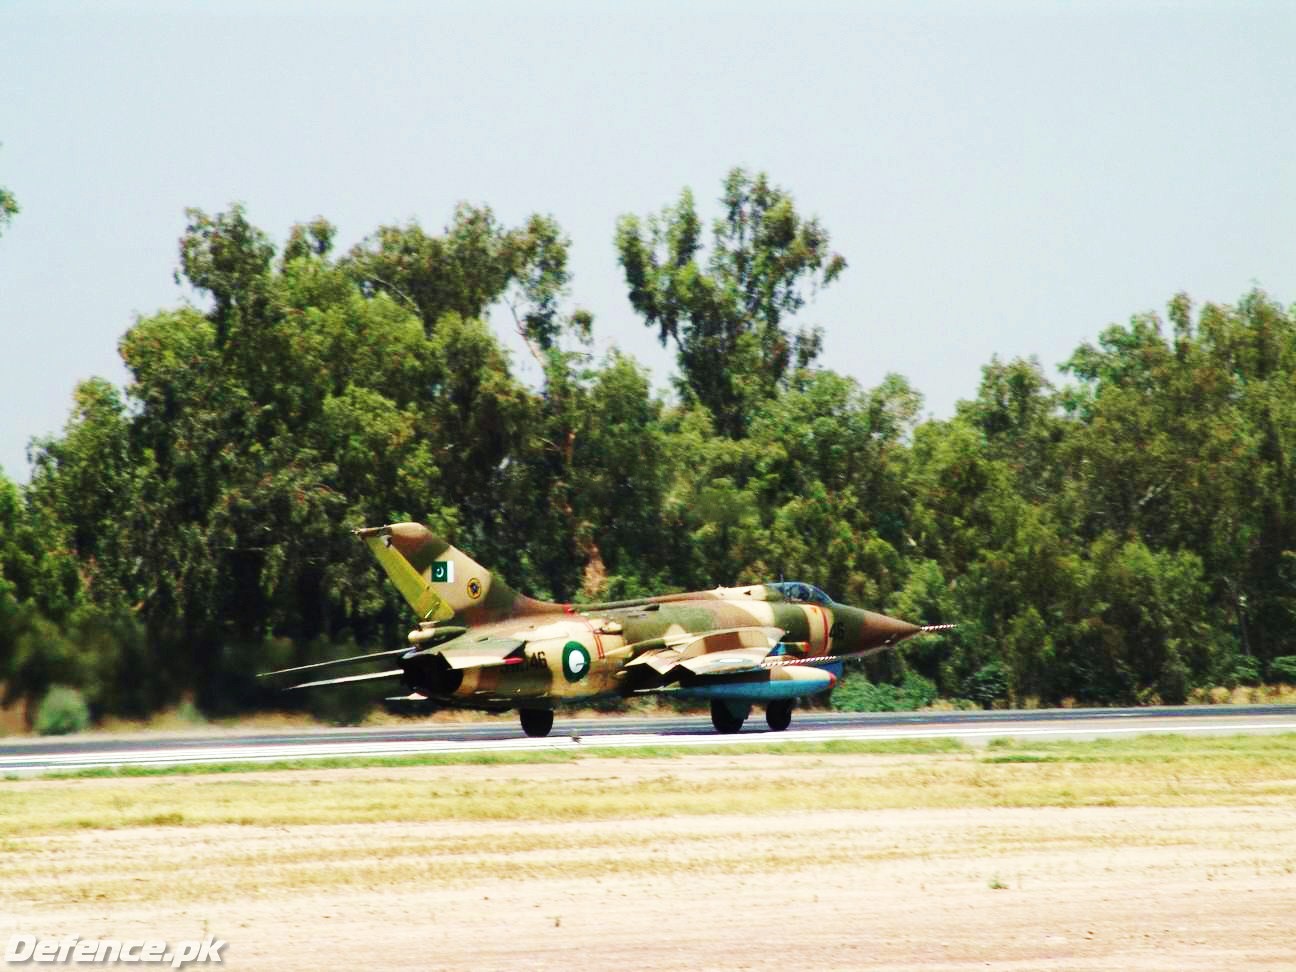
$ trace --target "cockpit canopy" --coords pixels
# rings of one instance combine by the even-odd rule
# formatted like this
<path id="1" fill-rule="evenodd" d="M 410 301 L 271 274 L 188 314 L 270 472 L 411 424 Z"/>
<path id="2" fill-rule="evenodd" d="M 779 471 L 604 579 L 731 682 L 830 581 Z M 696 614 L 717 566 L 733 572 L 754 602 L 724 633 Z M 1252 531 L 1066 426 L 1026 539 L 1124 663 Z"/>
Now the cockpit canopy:
<path id="1" fill-rule="evenodd" d="M 797 581 L 772 582 L 765 585 L 778 592 L 788 601 L 818 604 L 824 606 L 829 606 L 833 603 L 831 598 L 820 589 L 813 585 Z"/>

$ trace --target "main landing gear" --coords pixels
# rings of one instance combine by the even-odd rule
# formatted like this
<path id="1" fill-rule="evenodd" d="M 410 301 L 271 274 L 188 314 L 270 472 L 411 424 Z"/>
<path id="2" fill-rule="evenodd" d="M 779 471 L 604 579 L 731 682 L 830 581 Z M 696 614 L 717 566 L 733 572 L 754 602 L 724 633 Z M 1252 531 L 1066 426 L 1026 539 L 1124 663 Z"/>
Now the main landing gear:
<path id="1" fill-rule="evenodd" d="M 716 731 L 723 734 L 730 734 L 739 732 L 750 713 L 751 704 L 721 699 L 711 699 L 711 718 Z M 769 702 L 766 709 L 766 721 L 771 731 L 780 732 L 788 728 L 792 719 L 793 701 L 789 699 Z"/>
<path id="2" fill-rule="evenodd" d="M 711 699 L 711 716 L 714 727 L 718 733 L 730 734 L 739 732 L 750 712 L 750 705 L 746 703 L 732 702 L 722 699 Z"/>
<path id="3" fill-rule="evenodd" d="M 522 729 L 528 737 L 545 737 L 550 733 L 554 720 L 554 712 L 550 709 L 519 709 L 519 715 Z"/>
<path id="4" fill-rule="evenodd" d="M 779 732 L 786 730 L 790 724 L 792 715 L 793 701 L 789 699 L 772 702 L 767 706 L 766 715 L 767 724 L 772 731 Z"/>

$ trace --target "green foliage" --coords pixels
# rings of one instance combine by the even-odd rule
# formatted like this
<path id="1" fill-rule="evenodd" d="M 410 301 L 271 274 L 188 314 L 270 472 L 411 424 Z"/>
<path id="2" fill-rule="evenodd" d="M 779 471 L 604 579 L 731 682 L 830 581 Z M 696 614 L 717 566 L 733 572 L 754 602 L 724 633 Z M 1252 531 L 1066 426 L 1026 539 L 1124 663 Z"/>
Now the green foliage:
<path id="1" fill-rule="evenodd" d="M 1277 656 L 1270 661 L 1269 668 L 1270 678 L 1279 681 L 1296 683 L 1296 655 Z"/>
<path id="2" fill-rule="evenodd" d="M 704 265 L 699 261 L 703 232 L 690 189 L 684 189 L 677 204 L 644 221 L 632 215 L 623 216 L 617 226 L 616 245 L 632 304 L 648 326 L 658 328 L 662 345 L 674 341 L 678 354 L 681 393 L 709 409 L 723 435 L 743 435 L 751 409 L 776 392 L 791 369 L 805 368 L 818 356 L 822 335 L 816 328 L 789 332 L 783 321 L 805 306 L 806 290 L 830 284 L 846 267 L 845 259 L 829 250 L 829 236 L 816 219 L 805 220 L 796 212 L 791 196 L 761 173 L 753 177 L 738 167 L 728 173 L 720 202 L 724 215 L 713 224 L 711 249 Z"/>
<path id="3" fill-rule="evenodd" d="M 1163 666 L 1156 683 L 1157 694 L 1163 703 L 1171 705 L 1183 704 L 1187 699 L 1192 683 L 1192 673 L 1177 652 L 1171 652 Z"/>
<path id="4" fill-rule="evenodd" d="M 90 715 L 88 707 L 80 692 L 73 688 L 61 685 L 54 685 L 47 691 L 36 712 L 34 728 L 39 735 L 64 735 L 84 731 L 90 725 Z"/>
<path id="5" fill-rule="evenodd" d="M 1261 666 L 1256 658 L 1249 656 L 1240 656 L 1234 664 L 1232 676 L 1237 684 L 1253 686 L 1258 685 L 1261 680 Z"/>
<path id="6" fill-rule="evenodd" d="M 0 186 L 0 236 L 11 222 L 13 217 L 21 211 L 16 198 L 12 192 L 4 186 Z"/>
<path id="7" fill-rule="evenodd" d="M 368 296 L 384 292 L 416 311 L 430 336 L 446 313 L 464 318 L 480 318 L 495 301 L 506 297 L 520 334 L 545 352 L 555 347 L 564 329 L 588 340 L 593 319 L 586 311 L 563 315 L 559 306 L 570 279 L 566 267 L 569 242 L 553 218 L 534 214 L 522 227 L 508 230 L 498 223 L 490 209 L 461 204 L 441 237 L 428 236 L 415 222 L 404 227 L 384 226 L 365 243 L 354 248 L 344 265 Z M 303 251 L 292 241 L 284 259 Z M 305 248 L 322 255 L 319 246 Z"/>
<path id="8" fill-rule="evenodd" d="M 862 673 L 850 673 L 832 690 L 831 699 L 832 708 L 838 711 L 859 712 L 878 712 L 909 711 L 924 708 L 932 704 L 938 696 L 934 682 L 910 671 L 899 686 L 886 683 L 873 683 Z"/>
<path id="9" fill-rule="evenodd" d="M 362 722 L 378 702 L 384 690 L 392 690 L 386 694 L 405 694 L 406 690 L 401 690 L 399 680 L 376 683 L 347 683 L 310 691 L 303 700 L 312 716 L 322 722 L 339 726 L 356 725 Z M 346 637 L 333 640 L 318 638 L 306 646 L 306 658 L 321 661 L 358 655 L 364 652 L 352 639 Z M 234 665 L 230 667 L 233 673 L 246 672 L 246 666 Z"/>
<path id="10" fill-rule="evenodd" d="M 93 377 L 77 386 L 64 430 L 31 445 L 32 481 L 22 489 L 0 476 L 0 680 L 31 721 L 53 684 L 75 688 L 96 714 L 140 717 L 186 698 L 209 716 L 306 704 L 328 721 L 355 721 L 379 693 L 361 685 L 315 701 L 271 694 L 253 673 L 399 644 L 410 618 L 348 527 L 419 518 L 533 595 L 593 601 L 789 576 L 816 583 L 840 600 L 926 623 L 957 622 L 953 633 L 910 641 L 837 686 L 834 706 L 882 709 L 927 705 L 936 694 L 984 705 L 1181 701 L 1200 686 L 1296 677 L 1290 630 L 1296 617 L 1296 316 L 1261 292 L 1197 310 L 1178 294 L 1165 315 L 1141 314 L 1075 349 L 1056 388 L 1035 359 L 990 360 L 974 393 L 948 420 L 921 420 L 922 396 L 897 374 L 871 388 L 818 365 L 819 332 L 790 322 L 845 267 L 818 221 L 799 215 L 787 190 L 737 169 L 724 181 L 721 216 L 707 233 L 688 192 L 656 217 L 621 219 L 615 241 L 632 308 L 677 350 L 679 402 L 663 401 L 641 365 L 618 352 L 596 361 L 583 351 L 593 319 L 569 306 L 568 240 L 552 216 L 534 215 L 508 228 L 485 207 L 459 206 L 441 233 L 389 225 L 338 257 L 333 226 L 321 216 L 291 228 L 281 251 L 238 204 L 218 214 L 188 211 L 178 270 L 199 303 L 138 318 L 118 343 L 130 380 L 123 390 Z M 542 370 L 539 388 L 521 383 L 487 315 L 501 308 Z"/>
<path id="11" fill-rule="evenodd" d="M 14 194 L 3 187 L 0 187 L 0 231 L 7 228 L 13 217 L 21 211 Z"/>
<path id="12" fill-rule="evenodd" d="M 964 683 L 963 696 L 976 702 L 983 707 L 989 708 L 996 702 L 1005 698 L 1008 691 L 1008 682 L 1003 665 L 996 661 L 991 661 L 974 672 Z"/>

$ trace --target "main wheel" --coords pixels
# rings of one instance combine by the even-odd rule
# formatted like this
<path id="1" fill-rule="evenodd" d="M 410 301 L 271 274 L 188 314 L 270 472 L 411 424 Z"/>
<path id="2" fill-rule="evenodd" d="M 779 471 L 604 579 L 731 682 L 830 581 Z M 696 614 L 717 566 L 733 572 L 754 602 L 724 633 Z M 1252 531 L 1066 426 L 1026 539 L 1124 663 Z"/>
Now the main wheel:
<path id="1" fill-rule="evenodd" d="M 555 714 L 549 709 L 519 709 L 519 715 L 522 729 L 528 737 L 546 737 L 552 729 Z"/>
<path id="2" fill-rule="evenodd" d="M 750 706 L 742 705 L 736 706 L 721 699 L 712 699 L 711 704 L 711 716 L 713 725 L 717 732 L 724 734 L 736 733 L 740 731 L 750 710 Z"/>
<path id="3" fill-rule="evenodd" d="M 780 732 L 786 730 L 790 725 L 792 714 L 793 704 L 792 700 L 782 700 L 769 703 L 766 712 L 766 720 L 769 727 L 772 731 Z"/>

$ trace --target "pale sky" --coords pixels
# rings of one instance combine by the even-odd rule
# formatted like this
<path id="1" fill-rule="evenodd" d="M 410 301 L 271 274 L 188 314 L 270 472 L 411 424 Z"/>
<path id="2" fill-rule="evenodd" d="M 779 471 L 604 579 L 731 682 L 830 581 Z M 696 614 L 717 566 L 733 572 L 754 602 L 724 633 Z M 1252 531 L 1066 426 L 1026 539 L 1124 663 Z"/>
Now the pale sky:
<path id="1" fill-rule="evenodd" d="M 646 3 L 284 3 L 0 2 L 0 177 L 23 208 L 0 242 L 0 465 L 11 478 L 27 480 L 26 443 L 63 427 L 75 382 L 95 374 L 125 384 L 115 344 L 134 319 L 185 299 L 172 278 L 187 205 L 215 212 L 240 199 L 254 222 L 281 242 L 290 224 L 322 214 L 338 226 L 342 252 L 383 224 L 413 220 L 439 231 L 459 199 L 490 206 L 510 226 L 534 211 L 553 213 L 572 239 L 573 302 L 594 311 L 598 350 L 615 345 L 651 367 L 656 387 L 666 387 L 674 359 L 631 311 L 611 240 L 618 214 L 654 212 L 690 185 L 709 218 L 729 167 L 763 170 L 824 224 L 851 267 L 802 314 L 827 328 L 825 364 L 872 387 L 892 370 L 910 378 L 938 418 L 974 392 L 990 356 L 1037 356 L 1050 371 L 1083 340 L 1186 289 L 1196 300 L 1232 302 L 1257 283 L 1285 304 L 1296 298 L 1296 8 L 1287 3 Z M 526 355 L 513 356 L 521 377 L 536 380 Z"/>

